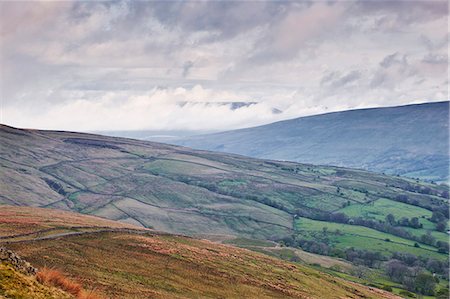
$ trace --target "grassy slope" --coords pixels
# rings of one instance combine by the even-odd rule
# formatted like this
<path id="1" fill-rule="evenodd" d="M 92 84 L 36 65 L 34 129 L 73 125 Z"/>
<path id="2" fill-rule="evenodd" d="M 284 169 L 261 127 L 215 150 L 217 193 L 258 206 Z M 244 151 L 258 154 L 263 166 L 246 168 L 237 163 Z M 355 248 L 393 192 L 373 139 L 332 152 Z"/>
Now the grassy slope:
<path id="1" fill-rule="evenodd" d="M 351 214 L 350 208 L 357 209 L 364 215 L 364 209 L 377 209 L 370 212 L 380 219 L 388 212 L 400 217 L 422 216 L 429 217 L 430 211 L 410 205 L 406 205 L 393 201 L 400 193 L 424 205 L 446 205 L 446 200 L 437 196 L 406 191 L 407 186 L 429 187 L 433 192 L 441 193 L 448 187 L 421 183 L 357 170 L 282 162 L 257 160 L 238 156 L 196 151 L 167 145 L 75 133 L 22 130 L 2 127 L 0 149 L 0 202 L 69 209 L 120 220 L 131 225 L 145 226 L 173 232 L 196 234 L 201 233 L 210 239 L 218 234 L 266 238 L 277 237 L 294 232 L 293 216 L 299 210 L 343 211 Z M 352 226 L 340 227 L 344 234 L 332 242 L 341 248 L 352 246 L 385 252 L 412 250 L 417 254 L 442 259 L 446 255 L 437 255 L 436 250 L 422 244 L 420 249 L 411 247 L 408 240 L 395 241 L 396 237 L 376 232 L 378 238 L 356 237 L 353 230 L 363 230 L 362 234 L 366 234 L 368 229 Z M 286 258 L 293 254 L 288 250 L 275 248 L 266 252 Z M 11 231 L 24 232 L 36 229 L 34 220 L 26 226 L 18 225 Z M 73 228 L 62 227 L 60 222 L 51 233 L 75 232 Z M 425 228 L 432 229 L 434 225 L 421 218 Z M 352 205 L 342 210 L 342 204 L 349 201 Z M 313 233 L 323 230 L 321 223 Z M 70 237 L 84 239 L 88 235 Z M 5 226 L 0 226 L 0 231 L 6 232 Z M 382 238 L 388 238 L 394 241 L 388 243 Z M 334 224 L 327 223 L 331 231 Z M 59 242 L 46 240 L 40 242 Z M 62 214 L 61 219 L 68 217 Z"/>
<path id="2" fill-rule="evenodd" d="M 349 272 L 354 268 L 351 263 L 341 259 L 307 252 L 297 248 L 285 247 L 280 246 L 277 243 L 273 242 L 258 240 L 243 238 L 236 238 L 234 239 L 229 239 L 221 241 L 224 244 L 230 244 L 255 251 L 260 252 L 286 260 L 295 260 L 310 265 L 318 265 L 324 268 L 330 268 L 335 267 L 347 272 Z"/>
<path id="3" fill-rule="evenodd" d="M 49 207 L 96 215 L 135 225 L 149 227 L 170 232 L 212 237 L 216 235 L 231 235 L 265 239 L 282 237 L 294 233 L 293 215 L 298 211 L 339 211 L 344 203 L 351 202 L 349 209 L 357 206 L 376 207 L 388 199 L 391 203 L 400 193 L 424 205 L 445 206 L 448 201 L 442 197 L 406 191 L 409 186 L 427 187 L 439 194 L 449 188 L 444 186 L 420 183 L 410 180 L 362 171 L 342 168 L 260 160 L 234 155 L 199 151 L 173 146 L 127 139 L 77 133 L 28 130 L 21 130 L 3 126 L 0 129 L 0 203 Z M 414 214 L 427 216 L 431 212 L 409 205 L 399 208 L 393 205 L 384 212 L 392 211 L 398 216 Z"/>
<path id="4" fill-rule="evenodd" d="M 47 209 L 31 207 L 18 207 L 2 205 L 0 208 L 0 239 L 6 239 L 7 236 L 13 236 L 21 234 L 28 234 L 39 231 L 39 236 L 43 236 L 46 234 L 45 230 L 50 230 L 49 232 L 54 233 L 56 231 L 73 231 L 80 230 L 84 227 L 88 228 L 99 227 L 119 228 L 142 229 L 136 226 L 129 224 L 87 215 L 82 215 L 65 211 L 56 211 L 51 209 Z"/>
<path id="5" fill-rule="evenodd" d="M 27 298 L 42 299 L 69 299 L 74 297 L 67 293 L 59 289 L 41 284 L 32 276 L 26 275 L 18 271 L 11 266 L 5 263 L 0 263 L 0 298 L 21 299 Z"/>
<path id="6" fill-rule="evenodd" d="M 98 232 L 81 235 L 64 236 L 52 239 L 11 243 L 7 246 L 38 267 L 53 267 L 61 270 L 75 280 L 81 282 L 87 289 L 94 289 L 98 293 L 114 298 L 236 298 L 244 296 L 248 298 L 394 298 L 391 294 L 368 288 L 342 280 L 301 265 L 286 262 L 246 250 L 190 238 L 172 235 L 160 235 L 149 231 L 138 234 L 117 231 L 115 232 Z M 1 223 L 5 231 L 13 231 L 25 223 L 21 207 L 9 207 L 9 221 Z M 33 221 L 38 229 L 46 228 L 59 211 L 35 209 L 33 213 Z M 85 216 L 72 214 L 66 224 L 70 226 L 79 225 Z M 94 218 L 86 218 L 86 225 L 91 226 Z M 12 214 L 15 210 L 19 216 L 16 222 Z M 104 225 L 103 219 L 98 219 L 100 225 Z"/>

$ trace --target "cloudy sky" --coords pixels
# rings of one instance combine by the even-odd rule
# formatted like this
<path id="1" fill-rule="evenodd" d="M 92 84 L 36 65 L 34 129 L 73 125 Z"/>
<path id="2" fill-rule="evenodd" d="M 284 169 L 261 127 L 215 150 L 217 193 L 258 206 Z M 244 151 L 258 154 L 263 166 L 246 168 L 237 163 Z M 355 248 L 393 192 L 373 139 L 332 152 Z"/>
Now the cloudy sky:
<path id="1" fill-rule="evenodd" d="M 98 2 L 0 2 L 1 122 L 20 127 L 80 130 L 220 130 L 251 126 L 294 117 L 353 108 L 390 106 L 402 104 L 447 100 L 448 76 L 448 1 L 400 1 L 316 1 L 308 2 L 290 1 L 138 2 L 130 1 Z M 233 106 L 227 102 L 239 102 Z"/>

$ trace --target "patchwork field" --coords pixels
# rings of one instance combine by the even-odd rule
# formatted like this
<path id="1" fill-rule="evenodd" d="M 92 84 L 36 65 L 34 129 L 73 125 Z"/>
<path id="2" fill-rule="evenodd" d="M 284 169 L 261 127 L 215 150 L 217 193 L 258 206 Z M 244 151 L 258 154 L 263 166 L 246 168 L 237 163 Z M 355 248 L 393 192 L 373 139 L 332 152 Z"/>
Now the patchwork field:
<path id="1" fill-rule="evenodd" d="M 301 212 L 307 215 L 321 211 L 328 213 L 338 211 L 348 203 L 352 203 L 348 209 L 359 203 L 369 203 L 384 199 L 395 201 L 400 193 L 418 206 L 425 207 L 429 216 L 431 209 L 448 207 L 447 186 L 430 184 L 357 170 L 253 159 L 235 155 L 192 150 L 187 148 L 135 140 L 69 132 L 22 130 L 1 125 L 0 132 L 0 172 L 0 203 L 14 205 L 26 205 L 70 210 L 98 216 L 136 225 L 175 233 L 211 235 L 231 235 L 265 239 L 274 239 L 292 234 L 294 227 L 294 215 Z"/>
<path id="2" fill-rule="evenodd" d="M 415 217 L 419 218 L 419 222 L 423 225 L 423 228 L 404 228 L 405 230 L 418 237 L 425 234 L 429 231 L 437 240 L 444 242 L 448 242 L 450 236 L 445 232 L 440 232 L 435 230 L 435 224 L 428 220 L 432 215 L 431 211 L 413 205 L 382 198 L 367 204 L 359 204 L 351 205 L 339 210 L 340 211 L 351 217 L 364 217 L 368 219 L 372 219 L 384 221 L 387 215 L 392 214 L 395 218 L 399 220 L 404 217 L 409 219 Z"/>
<path id="3" fill-rule="evenodd" d="M 395 252 L 407 252 L 419 256 L 430 257 L 446 261 L 447 255 L 438 253 L 434 247 L 421 244 L 419 248 L 414 246 L 415 242 L 407 239 L 398 237 L 369 228 L 353 225 L 325 222 L 303 218 L 296 221 L 297 233 L 299 236 L 312 239 L 328 238 L 330 244 L 338 248 L 343 249 L 351 247 L 381 252 L 389 256 Z M 326 232 L 323 231 L 326 227 Z"/>
<path id="4" fill-rule="evenodd" d="M 448 260 L 448 227 L 449 185 L 423 182 L 416 180 L 352 169 L 256 159 L 236 155 L 194 150 L 182 147 L 136 140 L 70 132 L 26 130 L 0 126 L 0 204 L 49 208 L 72 211 L 118 221 L 124 225 L 121 232 L 101 231 L 109 238 L 116 233 L 136 235 L 130 231 L 136 227 L 215 240 L 237 239 L 236 245 L 289 260 L 301 259 L 300 253 L 306 251 L 312 254 L 329 255 L 350 261 L 357 266 L 365 261 L 364 255 L 371 255 L 377 261 L 366 266 L 383 268 L 391 260 L 411 258 L 397 253 L 411 254 L 425 275 L 437 274 L 445 282 L 449 272 L 442 267 Z M 48 232 L 41 232 L 41 238 L 55 234 L 72 238 L 86 238 L 85 233 L 98 230 L 90 227 L 65 227 L 62 221 Z M 25 226 L 18 226 L 16 233 L 27 233 L 37 227 L 33 221 Z M 0 232 L 6 232 L 7 228 L 0 226 Z M 297 248 L 286 250 L 281 245 Z M 28 238 L 16 236 L 16 241 Z M 275 246 L 260 246 L 266 242 Z M 418 292 L 413 287 L 401 286 Z M 253 244 L 245 244 L 249 238 Z"/>

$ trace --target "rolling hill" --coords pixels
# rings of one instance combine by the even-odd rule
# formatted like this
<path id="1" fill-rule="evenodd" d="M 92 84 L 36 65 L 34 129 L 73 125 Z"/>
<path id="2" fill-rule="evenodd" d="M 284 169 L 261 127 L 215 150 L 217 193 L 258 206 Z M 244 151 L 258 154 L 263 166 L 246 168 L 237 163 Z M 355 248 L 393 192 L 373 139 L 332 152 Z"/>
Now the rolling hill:
<path id="1" fill-rule="evenodd" d="M 235 155 L 192 150 L 187 148 L 143 141 L 70 132 L 26 130 L 3 126 L 0 130 L 0 167 L 0 204 L 54 208 L 94 215 L 143 227 L 174 233 L 212 238 L 216 235 L 276 240 L 299 233 L 304 229 L 301 224 L 303 217 L 316 221 L 323 220 L 324 215 L 345 215 L 355 218 L 355 210 L 379 213 L 383 220 L 387 213 L 394 213 L 397 218 L 417 216 L 423 218 L 419 221 L 440 240 L 446 237 L 445 233 L 435 231 L 435 224 L 429 221 L 433 210 L 445 213 L 448 209 L 448 186 L 424 183 L 360 170 L 254 159 Z M 396 249 L 410 251 L 420 255 L 440 259 L 446 256 L 437 252 L 437 247 L 424 245 L 420 248 L 410 248 L 427 230 L 414 229 L 409 233 L 403 232 L 396 241 Z M 381 247 L 382 252 L 391 252 L 389 244 Z M 402 214 L 409 210 L 416 211 L 412 214 Z M 386 235 L 378 235 L 378 240 L 383 240 Z M 365 228 L 369 230 L 380 229 L 376 227 Z M 367 242 L 363 235 L 360 242 Z"/>
<path id="2" fill-rule="evenodd" d="M 401 273 L 422 273 L 426 280 L 433 272 L 442 278 L 448 277 L 448 235 L 449 185 L 431 183 L 354 169 L 250 158 L 239 155 L 195 150 L 183 147 L 137 140 L 71 132 L 45 131 L 14 128 L 2 125 L 0 129 L 0 211 L 5 211 L 6 205 L 29 206 L 30 212 L 24 207 L 13 213 L 17 219 L 23 218 L 21 225 L 7 226 L 0 224 L 0 232 L 21 236 L 0 238 L 2 242 L 21 241 L 31 238 L 58 250 L 84 243 L 83 247 L 98 248 L 104 253 L 109 251 L 97 243 L 99 239 L 114 239 L 107 242 L 109 248 L 116 248 L 131 236 L 133 244 L 140 242 L 142 235 L 135 230 L 153 229 L 149 234 L 169 238 L 168 233 L 204 238 L 235 245 L 291 261 L 304 260 L 314 264 L 325 265 L 330 274 L 348 279 L 355 269 L 370 267 L 371 278 L 350 279 L 382 288 L 392 289 L 398 294 L 406 289 L 416 292 L 431 293 L 416 288 L 407 281 L 415 281 L 417 277 L 410 277 L 406 281 L 390 277 L 384 271 L 386 263 L 399 263 L 408 270 L 412 260 L 416 268 Z M 35 206 L 64 210 L 43 228 L 39 228 L 39 221 L 32 217 Z M 78 222 L 66 211 L 72 211 L 107 218 L 97 223 L 97 218 L 83 218 L 82 222 L 96 223 L 94 228 L 78 223 L 69 227 L 60 224 Z M 39 260 L 32 260 L 36 253 L 14 246 L 39 266 Z M 443 278 L 435 289 L 445 293 L 448 284 Z M 60 238 L 77 242 L 59 244 Z M 178 238 L 170 245 L 179 248 Z M 133 246 L 124 249 L 129 255 L 132 250 Z M 101 252 L 95 251 L 93 256 L 99 256 Z M 111 224 L 108 219 L 119 221 Z M 137 281 L 149 281 L 141 277 Z"/>
<path id="3" fill-rule="evenodd" d="M 356 168 L 396 175 L 424 179 L 430 181 L 448 181 L 449 169 L 449 102 L 439 102 L 386 108 L 352 110 L 298 118 L 257 127 L 204 135 L 188 137 L 177 140 L 170 140 L 167 142 L 194 148 L 240 154 L 252 157 Z"/>
<path id="4" fill-rule="evenodd" d="M 130 225 L 125 229 L 123 224 L 94 217 L 48 209 L 24 207 L 2 206 L 0 213 L 0 246 L 6 246 L 39 268 L 46 267 L 59 270 L 87 290 L 94 290 L 97 295 L 109 298 L 237 298 L 244 296 L 248 298 L 400 298 L 390 293 L 340 279 L 299 264 L 290 263 L 247 250 L 186 237 L 139 229 Z M 9 298 L 26 298 L 31 294 L 37 298 L 72 298 L 53 288 L 39 284 L 34 277 L 19 273 L 0 260 L 0 296 L 5 295 Z M 72 230 L 73 234 L 61 234 L 60 230 Z M 41 235 L 45 231 L 45 238 Z"/>

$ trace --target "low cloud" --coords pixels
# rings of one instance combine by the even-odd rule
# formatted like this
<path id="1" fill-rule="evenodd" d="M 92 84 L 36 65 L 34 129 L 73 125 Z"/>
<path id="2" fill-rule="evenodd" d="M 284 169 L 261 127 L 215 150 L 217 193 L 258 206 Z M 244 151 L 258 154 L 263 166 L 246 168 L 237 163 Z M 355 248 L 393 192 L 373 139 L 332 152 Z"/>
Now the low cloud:
<path id="1" fill-rule="evenodd" d="M 76 128 L 80 130 L 125 130 L 141 130 L 145 129 L 166 130 L 220 130 L 225 126 L 231 128 L 237 128 L 248 125 L 257 125 L 278 119 L 272 108 L 264 103 L 253 103 L 249 105 L 224 104 L 220 99 L 245 99 L 243 95 L 212 91 L 197 85 L 190 89 L 181 88 L 171 89 L 156 88 L 147 93 L 130 95 L 129 92 L 110 92 L 97 97 L 93 95 L 96 99 L 77 98 L 77 94 L 67 95 L 73 98 L 69 101 L 47 107 L 38 114 L 35 109 L 20 109 L 16 107 L 6 108 L 3 116 L 7 123 L 15 122 L 19 127 L 38 127 L 44 129 L 57 128 L 70 130 Z"/>

